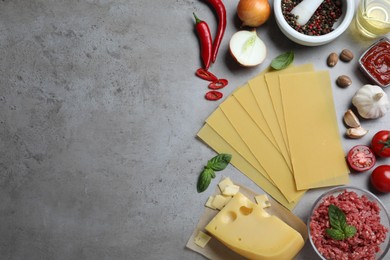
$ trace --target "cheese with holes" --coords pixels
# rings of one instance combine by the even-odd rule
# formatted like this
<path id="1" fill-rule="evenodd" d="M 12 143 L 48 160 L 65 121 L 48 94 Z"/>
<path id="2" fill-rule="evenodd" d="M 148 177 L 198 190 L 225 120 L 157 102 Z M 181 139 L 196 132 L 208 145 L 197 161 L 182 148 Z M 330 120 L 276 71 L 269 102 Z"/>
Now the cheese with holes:
<path id="1" fill-rule="evenodd" d="M 270 260 L 291 259 L 300 251 L 304 244 L 304 240 L 299 233 L 277 217 L 269 214 L 262 208 L 239 192 L 229 202 L 208 224 L 205 228 L 209 233 L 232 250 L 241 255 L 249 259 Z"/>

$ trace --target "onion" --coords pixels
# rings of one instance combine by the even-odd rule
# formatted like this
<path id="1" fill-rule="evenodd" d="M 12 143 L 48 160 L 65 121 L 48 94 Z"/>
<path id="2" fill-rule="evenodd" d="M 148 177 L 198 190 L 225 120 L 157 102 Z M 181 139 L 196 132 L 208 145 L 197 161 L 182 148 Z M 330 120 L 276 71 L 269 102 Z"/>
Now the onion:
<path id="1" fill-rule="evenodd" d="M 249 67 L 256 66 L 260 64 L 265 60 L 267 51 L 264 43 L 257 35 L 255 30 L 251 31 L 242 30 L 235 33 L 232 37 L 229 44 L 229 48 L 232 55 L 238 63 L 244 66 Z"/>
<path id="2" fill-rule="evenodd" d="M 237 7 L 237 12 L 239 19 L 243 22 L 243 26 L 257 27 L 265 23 L 268 19 L 270 17 L 271 9 L 269 2 L 266 0 L 240 0 Z"/>

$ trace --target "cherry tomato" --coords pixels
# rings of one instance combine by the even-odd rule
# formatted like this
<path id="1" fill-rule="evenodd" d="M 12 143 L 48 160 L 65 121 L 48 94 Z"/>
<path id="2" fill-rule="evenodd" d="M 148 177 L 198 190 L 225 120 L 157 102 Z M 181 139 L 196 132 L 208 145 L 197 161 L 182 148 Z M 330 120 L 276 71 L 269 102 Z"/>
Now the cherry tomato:
<path id="1" fill-rule="evenodd" d="M 208 100 L 215 101 L 220 99 L 224 96 L 223 95 L 221 92 L 217 91 L 210 91 L 206 93 L 205 98 Z"/>
<path id="2" fill-rule="evenodd" d="M 209 89 L 215 89 L 213 90 L 224 88 L 228 83 L 229 82 L 225 79 L 218 79 L 218 80 L 211 82 L 208 86 Z"/>
<path id="3" fill-rule="evenodd" d="M 371 182 L 375 189 L 379 190 L 378 191 L 386 193 L 386 192 L 390 192 L 390 165 L 382 165 L 375 168 L 371 175 Z"/>
<path id="4" fill-rule="evenodd" d="M 376 154 L 381 157 L 390 157 L 390 131 L 388 130 L 384 130 L 377 132 L 373 137 L 371 143 L 371 147 L 375 154 Z"/>
<path id="5" fill-rule="evenodd" d="M 371 149 L 367 146 L 363 145 L 358 145 L 356 146 L 355 146 L 349 151 L 347 156 L 347 160 L 349 164 L 352 169 L 358 172 L 362 172 L 370 169 L 374 166 L 376 162 L 376 158 L 374 154 Z"/>

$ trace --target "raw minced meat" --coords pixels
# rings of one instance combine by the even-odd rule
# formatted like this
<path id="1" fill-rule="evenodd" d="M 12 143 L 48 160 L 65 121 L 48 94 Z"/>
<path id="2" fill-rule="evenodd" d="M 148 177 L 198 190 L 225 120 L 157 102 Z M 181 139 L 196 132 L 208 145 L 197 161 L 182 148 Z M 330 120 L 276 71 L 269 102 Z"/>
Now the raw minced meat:
<path id="1" fill-rule="evenodd" d="M 380 249 L 380 245 L 385 241 L 388 229 L 380 223 L 380 209 L 377 203 L 371 201 L 365 196 L 360 196 L 356 193 L 352 191 L 344 191 L 336 196 L 332 195 L 324 199 L 314 212 L 311 218 L 310 227 L 311 238 L 316 248 L 326 259 L 341 260 L 375 259 L 375 255 Z M 344 212 L 348 225 L 356 226 L 357 232 L 353 237 L 343 240 L 335 240 L 329 237 L 326 233 L 326 229 L 330 227 L 328 212 L 328 208 L 330 204 L 336 205 Z"/>

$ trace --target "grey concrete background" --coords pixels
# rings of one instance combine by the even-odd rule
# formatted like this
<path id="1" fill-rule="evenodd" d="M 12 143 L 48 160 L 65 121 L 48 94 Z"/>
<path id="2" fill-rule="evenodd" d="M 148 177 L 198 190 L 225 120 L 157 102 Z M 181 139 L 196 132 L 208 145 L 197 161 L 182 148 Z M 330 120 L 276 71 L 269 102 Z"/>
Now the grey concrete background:
<path id="1" fill-rule="evenodd" d="M 198 40 L 194 30 L 193 12 L 208 22 L 213 35 L 216 29 L 216 20 L 211 8 L 202 1 L 182 0 L 161 0 L 145 1 L 123 0 L 70 0 L 66 1 L 20 0 L 1 0 L 0 5 L 0 259 L 203 259 L 200 255 L 185 249 L 185 245 L 202 212 L 204 203 L 211 191 L 200 194 L 196 192 L 196 179 L 206 161 L 216 154 L 194 137 L 205 119 L 221 103 L 205 101 L 203 97 L 207 90 L 206 83 L 193 75 L 200 65 Z M 256 68 L 242 68 L 233 61 L 226 48 L 231 35 L 240 28 L 235 15 L 237 1 L 225 1 L 228 14 L 228 25 L 217 61 L 211 68 L 212 72 L 229 80 L 230 84 L 223 91 L 226 96 L 266 67 L 275 56 L 290 49 L 295 51 L 297 64 L 312 62 L 317 69 L 327 69 L 325 62 L 328 53 L 348 47 L 358 56 L 373 42 L 358 38 L 349 30 L 333 43 L 318 47 L 305 47 L 294 44 L 285 38 L 277 28 L 273 17 L 257 31 L 268 47 L 267 60 Z M 342 73 L 351 76 L 354 83 L 347 89 L 334 88 L 334 96 L 340 124 L 340 136 L 346 131 L 341 118 L 357 88 L 368 81 L 357 70 L 356 61 L 349 64 L 340 63 L 337 68 L 330 70 L 333 80 Z M 367 144 L 375 131 L 390 127 L 390 115 L 380 119 L 362 121 L 363 126 L 370 130 L 370 134 L 359 140 L 349 140 L 343 137 L 343 144 L 346 151 L 356 144 Z M 313 190 L 308 193 L 293 212 L 305 221 L 312 202 L 324 190 Z M 230 165 L 223 173 L 261 193 L 261 189 Z M 368 173 L 351 175 L 351 184 L 368 189 Z M 315 259 L 313 250 L 307 244 L 297 259 Z M 379 195 L 383 202 L 390 206 L 390 195 Z M 383 159 L 378 164 L 390 164 L 389 159 Z"/>

